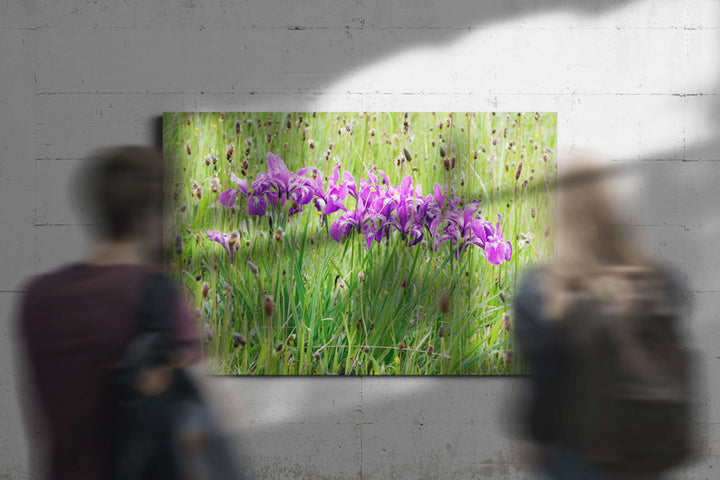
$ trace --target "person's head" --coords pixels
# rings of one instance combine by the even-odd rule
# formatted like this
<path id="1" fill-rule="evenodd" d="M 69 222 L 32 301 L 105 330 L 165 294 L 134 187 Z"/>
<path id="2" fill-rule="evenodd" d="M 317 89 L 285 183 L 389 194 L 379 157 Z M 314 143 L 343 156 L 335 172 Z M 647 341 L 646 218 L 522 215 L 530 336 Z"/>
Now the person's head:
<path id="1" fill-rule="evenodd" d="M 597 167 L 585 160 L 574 159 L 572 163 L 564 169 L 557 181 L 558 203 L 557 223 L 558 231 L 557 256 L 549 267 L 554 279 L 548 285 L 551 301 L 551 316 L 559 317 L 565 309 L 568 291 L 580 289 L 589 291 L 599 297 L 617 304 L 624 304 L 632 277 L 649 266 L 649 262 L 637 246 L 637 242 L 623 226 L 619 211 L 621 194 L 614 190 L 620 190 L 627 171 L 618 167 Z"/>
<path id="2" fill-rule="evenodd" d="M 157 149 L 138 146 L 123 146 L 104 149 L 93 153 L 89 160 L 91 164 L 81 176 L 81 200 L 90 210 L 99 223 L 99 233 L 103 240 L 114 241 L 143 240 L 150 246 L 160 245 L 162 229 L 163 177 L 163 156 Z"/>

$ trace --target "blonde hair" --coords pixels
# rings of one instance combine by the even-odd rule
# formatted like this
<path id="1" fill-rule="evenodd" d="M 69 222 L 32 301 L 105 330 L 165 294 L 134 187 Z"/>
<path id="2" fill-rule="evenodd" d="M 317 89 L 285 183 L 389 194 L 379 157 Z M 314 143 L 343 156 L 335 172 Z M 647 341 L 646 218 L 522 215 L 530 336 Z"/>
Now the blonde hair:
<path id="1" fill-rule="evenodd" d="M 617 204 L 611 200 L 607 183 L 610 178 L 617 179 L 616 173 L 623 173 L 618 169 L 593 167 L 586 162 L 575 162 L 562 173 L 558 180 L 558 251 L 555 260 L 542 269 L 544 273 L 542 281 L 545 292 L 547 317 L 560 321 L 566 313 L 572 292 L 583 291 L 624 311 L 630 310 L 636 296 L 634 286 L 638 278 L 645 277 L 652 272 L 651 264 L 636 246 L 628 231 L 622 227 L 617 211 Z"/>

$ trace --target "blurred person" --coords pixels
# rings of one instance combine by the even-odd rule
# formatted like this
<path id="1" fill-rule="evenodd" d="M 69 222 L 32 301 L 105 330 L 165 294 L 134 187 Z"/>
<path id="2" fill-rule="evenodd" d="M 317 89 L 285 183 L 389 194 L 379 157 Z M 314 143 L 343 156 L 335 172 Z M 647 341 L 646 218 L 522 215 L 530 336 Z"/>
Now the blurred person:
<path id="1" fill-rule="evenodd" d="M 30 441 L 40 432 L 45 444 L 41 449 L 45 458 L 30 460 L 43 462 L 44 477 L 53 480 L 108 479 L 112 439 L 105 425 L 107 369 L 121 358 L 139 328 L 138 310 L 145 279 L 150 273 L 161 273 L 163 177 L 163 156 L 154 149 L 130 146 L 101 150 L 90 159 L 92 164 L 79 178 L 80 207 L 89 207 L 99 222 L 99 237 L 85 259 L 37 276 L 28 281 L 21 301 L 17 330 L 21 338 L 21 351 L 27 363 L 28 378 L 22 379 L 32 395 L 22 402 L 26 412 Z M 189 363 L 200 359 L 199 333 L 186 302 L 178 293 L 171 335 L 179 363 Z M 173 376 L 169 368 L 146 369 L 136 382 L 137 390 L 148 396 L 164 391 Z"/>
<path id="2" fill-rule="evenodd" d="M 666 471 L 685 460 L 692 449 L 691 443 L 688 359 L 678 337 L 678 322 L 686 312 L 678 275 L 669 268 L 650 260 L 622 226 L 606 185 L 609 169 L 602 170 L 583 163 L 571 167 L 558 178 L 557 255 L 553 260 L 526 273 L 514 301 L 515 331 L 521 351 L 531 367 L 530 393 L 524 415 L 525 429 L 538 448 L 541 467 L 550 478 L 594 480 L 625 479 L 658 479 Z"/>

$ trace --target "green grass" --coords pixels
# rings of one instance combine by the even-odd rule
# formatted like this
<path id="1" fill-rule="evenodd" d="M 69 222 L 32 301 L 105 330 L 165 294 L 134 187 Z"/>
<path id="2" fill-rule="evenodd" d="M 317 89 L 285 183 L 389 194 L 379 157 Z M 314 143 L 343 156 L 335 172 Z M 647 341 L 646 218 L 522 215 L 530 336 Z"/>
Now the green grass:
<path id="1" fill-rule="evenodd" d="M 550 113 L 391 113 L 172 113 L 164 115 L 164 146 L 169 162 L 166 211 L 167 262 L 212 332 L 212 340 L 205 343 L 208 373 L 239 375 L 495 375 L 526 373 L 524 362 L 506 358 L 514 348 L 512 334 L 503 327 L 502 313 L 509 313 L 519 273 L 531 265 L 547 260 L 553 253 L 554 197 L 545 184 L 556 177 L 556 114 Z M 339 244 L 330 238 L 326 229 L 342 212 L 329 215 L 326 221 L 308 204 L 302 213 L 289 217 L 286 205 L 261 218 L 246 215 L 246 199 L 239 197 L 234 211 L 218 205 L 218 193 L 210 190 L 210 179 L 215 173 L 223 191 L 231 187 L 230 171 L 240 176 L 246 159 L 248 185 L 266 168 L 268 152 L 278 153 L 291 171 L 314 165 L 327 178 L 338 161 L 359 180 L 374 165 L 386 172 L 394 186 L 409 174 L 427 195 L 435 184 L 455 186 L 457 196 L 469 201 L 479 199 L 483 217 L 493 222 L 502 214 L 502 230 L 514 248 L 512 260 L 496 267 L 488 263 L 482 251 L 473 245 L 458 259 L 449 241 L 436 250 L 419 246 L 407 247 L 399 237 L 365 249 L 362 236 L 350 235 Z M 207 228 L 227 232 L 237 228 L 243 235 L 232 264 L 222 246 L 207 239 Z M 270 316 L 263 312 L 264 295 L 271 295 L 276 307 Z M 446 171 L 440 148 L 448 159 L 455 156 L 455 168 Z M 232 332 L 244 335 L 247 344 L 234 347 Z M 194 180 L 202 190 L 201 198 L 191 197 Z M 440 305 L 442 297 L 449 299 L 450 309 L 444 314 Z M 260 269 L 256 277 L 246 265 L 249 259 Z M 226 160 L 226 145 L 235 145 L 230 163 Z M 179 253 L 174 247 L 176 234 L 181 236 L 183 247 Z M 217 164 L 205 165 L 206 155 L 216 155 Z M 284 235 L 276 241 L 275 228 L 282 227 Z M 202 295 L 204 282 L 210 286 L 207 298 Z M 413 159 L 403 162 L 405 147 Z M 354 200 L 349 197 L 346 206 L 354 209 Z"/>

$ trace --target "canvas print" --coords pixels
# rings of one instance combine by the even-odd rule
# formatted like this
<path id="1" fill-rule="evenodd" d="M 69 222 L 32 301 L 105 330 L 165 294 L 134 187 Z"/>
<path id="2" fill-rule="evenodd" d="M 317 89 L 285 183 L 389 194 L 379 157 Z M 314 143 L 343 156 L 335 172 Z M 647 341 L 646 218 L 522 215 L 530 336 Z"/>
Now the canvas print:
<path id="1" fill-rule="evenodd" d="M 182 112 L 163 115 L 163 142 L 168 164 L 165 230 L 168 268 L 182 286 L 201 326 L 209 373 L 232 375 L 507 375 L 528 373 L 513 351 L 511 303 L 520 272 L 549 258 L 554 250 L 554 229 L 557 122 L 553 112 Z"/>

